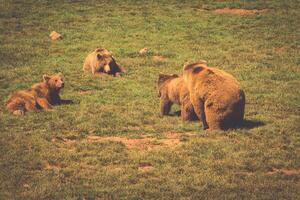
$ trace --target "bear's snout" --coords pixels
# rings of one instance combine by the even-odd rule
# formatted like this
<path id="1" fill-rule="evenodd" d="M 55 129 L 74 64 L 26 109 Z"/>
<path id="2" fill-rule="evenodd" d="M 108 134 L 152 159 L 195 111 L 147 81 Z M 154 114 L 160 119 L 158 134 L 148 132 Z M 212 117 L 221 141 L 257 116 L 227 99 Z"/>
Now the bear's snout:
<path id="1" fill-rule="evenodd" d="M 104 66 L 104 72 L 109 73 L 110 71 L 110 66 L 108 64 Z"/>
<path id="2" fill-rule="evenodd" d="M 64 82 L 60 82 L 56 84 L 56 88 L 60 88 L 59 89 L 64 87 Z"/>

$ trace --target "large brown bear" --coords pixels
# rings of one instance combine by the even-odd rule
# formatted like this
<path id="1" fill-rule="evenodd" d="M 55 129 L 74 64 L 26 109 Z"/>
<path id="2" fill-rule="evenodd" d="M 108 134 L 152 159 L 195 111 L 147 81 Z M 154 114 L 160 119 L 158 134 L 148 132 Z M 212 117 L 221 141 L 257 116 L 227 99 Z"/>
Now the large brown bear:
<path id="1" fill-rule="evenodd" d="M 115 59 L 113 57 L 111 52 L 106 49 L 102 48 L 97 48 L 91 53 L 86 57 L 83 67 L 84 72 L 91 71 L 93 75 L 94 74 L 98 73 L 99 74 L 104 73 L 109 74 L 115 76 L 120 76 L 121 73 L 125 72 L 125 69 L 116 63 Z"/>
<path id="2" fill-rule="evenodd" d="M 183 67 L 183 75 L 184 79 L 190 93 L 190 99 L 196 114 L 203 124 L 203 129 L 226 129 L 234 127 L 243 121 L 245 104 L 245 95 L 238 82 L 233 76 L 219 69 L 209 67 L 203 62 L 197 62 L 199 63 L 188 64 Z"/>
<path id="3" fill-rule="evenodd" d="M 168 115 L 170 111 L 172 105 L 175 104 L 181 105 L 181 116 L 183 121 L 191 121 L 197 119 L 197 117 L 195 113 L 192 105 L 190 101 L 190 97 L 188 89 L 184 81 L 182 76 L 179 76 L 175 74 L 170 75 L 160 74 L 157 82 L 158 96 L 160 99 L 160 110 L 162 115 Z"/>
<path id="4" fill-rule="evenodd" d="M 55 75 L 50 76 L 46 75 L 43 75 L 43 82 L 33 85 L 30 89 L 18 91 L 12 94 L 7 101 L 6 104 L 7 109 L 12 113 L 16 115 L 23 115 L 27 111 L 34 111 L 38 112 L 42 109 L 48 110 L 52 108 L 52 105 L 64 104 L 68 104 L 73 102 L 70 100 L 62 100 L 59 95 L 60 90 L 64 87 L 63 75 L 60 73 Z"/>

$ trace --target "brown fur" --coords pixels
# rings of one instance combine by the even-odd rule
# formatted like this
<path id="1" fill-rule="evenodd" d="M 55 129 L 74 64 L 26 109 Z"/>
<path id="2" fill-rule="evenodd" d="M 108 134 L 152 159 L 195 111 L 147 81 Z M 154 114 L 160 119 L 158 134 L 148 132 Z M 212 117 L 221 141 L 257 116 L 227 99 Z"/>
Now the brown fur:
<path id="1" fill-rule="evenodd" d="M 207 67 L 206 63 L 200 62 L 191 64 L 185 65 L 183 71 L 183 76 L 189 90 L 191 102 L 198 117 L 202 121 L 204 129 L 227 129 L 235 126 L 242 122 L 244 117 L 245 99 L 245 95 L 238 82 L 233 76 L 221 70 L 215 68 Z"/>
<path id="2" fill-rule="evenodd" d="M 104 73 L 116 76 L 120 76 L 121 73 L 125 72 L 125 69 L 116 63 L 115 59 L 113 57 L 111 52 L 106 49 L 102 48 L 97 48 L 91 53 L 86 57 L 83 67 L 84 72 L 91 71 L 93 75 L 94 74 L 99 73 Z"/>
<path id="3" fill-rule="evenodd" d="M 30 89 L 18 91 L 12 94 L 7 101 L 6 104 L 7 109 L 12 113 L 16 115 L 23 115 L 27 111 L 34 111 L 38 112 L 42 109 L 47 110 L 52 108 L 52 105 L 64 104 L 68 104 L 73 101 L 67 100 L 62 100 L 59 95 L 60 90 L 64 87 L 64 82 L 63 77 L 61 73 L 52 76 L 44 75 L 43 78 L 43 82 L 33 85 Z"/>
<path id="4" fill-rule="evenodd" d="M 192 105 L 190 101 L 189 93 L 186 85 L 184 81 L 182 76 L 174 75 L 176 74 L 168 75 L 160 74 L 159 77 L 157 85 L 158 91 L 158 95 L 160 98 L 160 107 L 161 115 L 168 115 L 170 111 L 172 105 L 175 104 L 181 105 L 181 116 L 184 121 L 189 121 L 197 119 L 197 116 L 196 116 Z"/>

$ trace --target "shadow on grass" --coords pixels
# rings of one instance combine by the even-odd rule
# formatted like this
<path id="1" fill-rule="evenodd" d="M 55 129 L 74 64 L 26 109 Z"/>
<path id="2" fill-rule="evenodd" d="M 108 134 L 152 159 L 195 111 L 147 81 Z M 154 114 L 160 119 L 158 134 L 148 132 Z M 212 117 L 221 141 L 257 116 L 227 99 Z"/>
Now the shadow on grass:
<path id="1" fill-rule="evenodd" d="M 174 112 L 169 115 L 171 116 L 177 116 L 177 117 L 181 116 L 181 111 L 180 110 L 178 111 L 174 111 Z"/>
<path id="2" fill-rule="evenodd" d="M 242 123 L 234 127 L 234 128 L 239 129 L 251 129 L 256 128 L 262 126 L 266 125 L 265 124 L 264 122 L 257 120 L 248 120 L 244 119 Z M 181 111 L 179 110 L 177 111 L 175 111 L 169 114 L 169 116 L 178 117 L 182 116 L 181 115 Z M 192 120 L 190 121 L 196 121 L 199 119 L 195 116 L 196 117 Z"/>
<path id="3" fill-rule="evenodd" d="M 266 125 L 265 124 L 264 122 L 257 120 L 243 120 L 243 122 L 234 128 L 241 129 L 251 129 L 256 128 L 262 126 Z M 181 116 L 181 111 L 179 110 L 180 111 L 176 111 L 170 114 L 169 116 L 173 116 L 177 117 Z M 196 117 L 190 121 L 195 121 L 199 119 Z"/>
<path id="4" fill-rule="evenodd" d="M 236 128 L 243 129 L 251 129 L 256 128 L 262 126 L 266 125 L 265 124 L 264 122 L 257 120 L 245 120 Z"/>

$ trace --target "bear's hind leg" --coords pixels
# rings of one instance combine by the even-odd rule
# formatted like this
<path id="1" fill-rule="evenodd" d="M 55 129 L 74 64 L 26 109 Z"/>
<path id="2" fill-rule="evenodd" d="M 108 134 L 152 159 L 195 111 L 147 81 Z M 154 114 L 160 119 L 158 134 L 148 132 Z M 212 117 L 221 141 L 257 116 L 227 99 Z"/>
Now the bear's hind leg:
<path id="1" fill-rule="evenodd" d="M 37 105 L 35 101 L 31 101 L 33 102 L 27 102 L 25 103 L 25 107 L 27 111 L 33 111 L 38 112 L 41 110 L 37 108 Z"/>
<path id="2" fill-rule="evenodd" d="M 205 112 L 204 108 L 204 104 L 203 100 L 196 98 L 191 98 L 191 101 L 194 108 L 194 110 L 196 114 L 200 121 L 202 121 L 203 126 L 203 130 L 205 130 L 209 128 L 208 124 L 207 124 Z"/>
<path id="3" fill-rule="evenodd" d="M 13 115 L 20 116 L 25 114 L 25 111 L 23 110 L 16 110 L 12 112 Z"/>
<path id="4" fill-rule="evenodd" d="M 15 99 L 10 99 L 6 105 L 7 108 L 9 112 L 13 114 L 14 115 L 24 115 L 25 113 L 25 104 L 23 100 L 19 98 L 13 98 Z"/>
<path id="5" fill-rule="evenodd" d="M 170 111 L 172 104 L 171 102 L 163 99 L 160 99 L 160 107 L 161 115 L 168 115 Z"/>
<path id="6" fill-rule="evenodd" d="M 193 121 L 197 119 L 197 116 L 194 110 L 193 106 L 190 102 L 188 103 L 183 103 L 181 106 L 181 117 L 183 121 Z"/>

